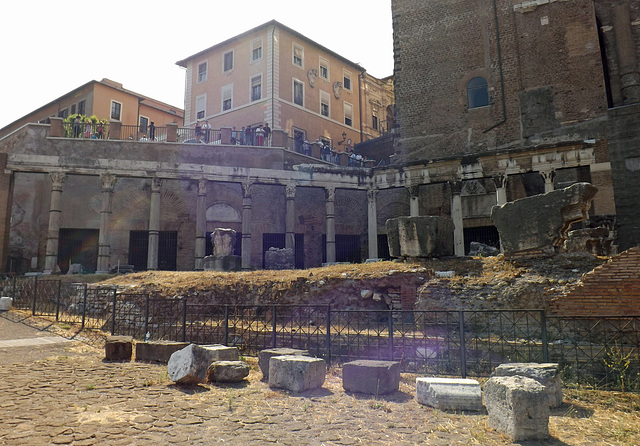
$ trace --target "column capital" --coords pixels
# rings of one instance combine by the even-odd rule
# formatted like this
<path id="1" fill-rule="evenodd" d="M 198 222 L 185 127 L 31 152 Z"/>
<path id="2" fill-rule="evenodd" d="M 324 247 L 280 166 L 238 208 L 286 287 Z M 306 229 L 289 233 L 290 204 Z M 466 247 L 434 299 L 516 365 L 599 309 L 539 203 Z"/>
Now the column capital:
<path id="1" fill-rule="evenodd" d="M 115 175 L 108 172 L 106 172 L 99 175 L 102 183 L 102 191 L 105 192 L 112 192 L 115 185 L 117 181 L 117 177 Z"/>
<path id="2" fill-rule="evenodd" d="M 376 198 L 379 192 L 379 189 L 375 188 L 371 188 L 373 189 L 367 189 L 367 197 L 369 202 L 375 201 Z"/>
<path id="3" fill-rule="evenodd" d="M 329 201 L 333 202 L 335 199 L 335 194 L 336 188 L 333 186 L 329 186 L 325 188 L 325 197 L 327 201 Z"/>
<path id="4" fill-rule="evenodd" d="M 285 192 L 286 198 L 290 199 L 294 199 L 295 198 L 296 188 L 296 183 L 290 183 L 285 186 Z"/>
<path id="5" fill-rule="evenodd" d="M 497 174 L 492 176 L 492 179 L 496 188 L 503 188 L 507 186 L 508 180 L 508 176 L 507 172 L 502 174 Z"/>
<path id="6" fill-rule="evenodd" d="M 66 179 L 66 173 L 64 172 L 52 172 L 49 174 L 54 188 L 59 188 L 61 189 L 63 184 Z"/>
<path id="7" fill-rule="evenodd" d="M 447 183 L 449 183 L 450 188 L 453 195 L 459 195 L 461 194 L 462 186 L 462 181 L 460 180 L 451 180 Z"/>
<path id="8" fill-rule="evenodd" d="M 208 181 L 205 179 L 199 179 L 198 182 L 198 194 L 199 196 L 206 195 L 207 193 L 207 187 Z"/>
<path id="9" fill-rule="evenodd" d="M 539 173 L 543 178 L 546 184 L 554 181 L 555 175 L 556 174 L 555 169 L 551 169 L 542 171 L 539 171 Z"/>
<path id="10" fill-rule="evenodd" d="M 243 198 L 251 198 L 251 194 L 254 183 L 246 181 L 241 183 L 243 195 Z"/>
<path id="11" fill-rule="evenodd" d="M 162 179 L 160 178 L 155 177 L 151 179 L 151 191 L 154 192 L 159 192 L 161 191 L 162 183 Z"/>
<path id="12" fill-rule="evenodd" d="M 409 191 L 411 197 L 419 197 L 419 185 L 409 185 L 404 187 Z"/>

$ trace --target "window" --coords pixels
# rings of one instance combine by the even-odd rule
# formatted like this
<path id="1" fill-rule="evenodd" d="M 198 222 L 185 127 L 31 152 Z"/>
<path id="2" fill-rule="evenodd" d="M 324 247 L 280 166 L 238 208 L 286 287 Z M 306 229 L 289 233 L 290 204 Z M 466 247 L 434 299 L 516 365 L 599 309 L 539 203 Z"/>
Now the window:
<path id="1" fill-rule="evenodd" d="M 262 39 L 257 39 L 251 42 L 251 62 L 255 62 L 261 60 L 262 58 Z"/>
<path id="2" fill-rule="evenodd" d="M 197 83 L 201 83 L 207 80 L 207 74 L 208 64 L 206 61 L 199 64 L 198 65 L 197 70 L 198 68 Z"/>
<path id="3" fill-rule="evenodd" d="M 486 80 L 482 77 L 474 77 L 468 82 L 467 87 L 467 91 L 468 107 L 469 109 L 488 106 L 489 102 L 488 85 Z"/>
<path id="4" fill-rule="evenodd" d="M 329 80 L 329 65 L 328 61 L 324 60 L 325 59 L 320 58 L 319 67 L 319 75 L 322 79 Z"/>
<path id="5" fill-rule="evenodd" d="M 140 116 L 140 122 L 139 124 L 140 132 L 146 135 L 148 127 L 149 121 L 148 117 Z"/>
<path id="6" fill-rule="evenodd" d="M 196 118 L 199 119 L 204 119 L 206 114 L 206 94 L 204 94 L 196 97 Z"/>
<path id="7" fill-rule="evenodd" d="M 343 76 L 343 88 L 348 91 L 351 91 L 352 87 L 351 86 L 351 73 L 347 71 L 344 71 Z"/>
<path id="8" fill-rule="evenodd" d="M 118 102 L 114 101 L 111 101 L 111 111 L 110 118 L 116 120 L 121 120 L 121 114 L 122 104 Z"/>
<path id="9" fill-rule="evenodd" d="M 300 67 L 303 67 L 303 63 L 304 51 L 303 47 L 300 46 L 296 44 L 293 44 L 293 64 Z"/>
<path id="10" fill-rule="evenodd" d="M 71 113 L 72 115 L 76 113 L 76 104 L 73 104 L 71 107 Z"/>
<path id="11" fill-rule="evenodd" d="M 372 117 L 372 128 L 376 130 L 378 130 L 378 119 L 377 115 L 373 114 Z"/>
<path id="12" fill-rule="evenodd" d="M 78 114 L 84 115 L 86 114 L 85 105 L 86 104 L 85 100 L 83 100 L 78 103 Z"/>
<path id="13" fill-rule="evenodd" d="M 222 87 L 222 111 L 230 110 L 232 107 L 232 105 L 233 85 L 229 85 Z"/>
<path id="14" fill-rule="evenodd" d="M 261 99 L 261 91 L 262 75 L 258 75 L 251 78 L 251 102 L 256 101 Z"/>
<path id="15" fill-rule="evenodd" d="M 62 118 L 64 119 L 68 117 L 68 109 L 65 108 L 58 113 L 58 117 Z"/>
<path id="16" fill-rule="evenodd" d="M 300 106 L 304 106 L 304 84 L 300 81 L 294 79 L 293 86 L 293 93 L 294 103 Z"/>
<path id="17" fill-rule="evenodd" d="M 230 71 L 233 70 L 234 58 L 234 51 L 230 51 L 223 54 L 223 72 L 225 73 Z"/>
<path id="18" fill-rule="evenodd" d="M 353 106 L 345 101 L 344 106 L 344 121 L 345 125 L 352 126 L 353 124 Z"/>
<path id="19" fill-rule="evenodd" d="M 326 117 L 330 117 L 330 95 L 324 91 L 320 91 L 320 114 Z"/>

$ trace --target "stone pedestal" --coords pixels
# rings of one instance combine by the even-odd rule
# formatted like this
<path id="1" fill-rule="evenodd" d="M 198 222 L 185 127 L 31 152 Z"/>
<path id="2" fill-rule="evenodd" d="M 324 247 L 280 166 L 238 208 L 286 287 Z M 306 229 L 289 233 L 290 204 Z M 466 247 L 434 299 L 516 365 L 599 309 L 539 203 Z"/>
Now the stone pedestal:
<path id="1" fill-rule="evenodd" d="M 300 392 L 321 387 L 324 382 L 326 374 L 326 363 L 323 359 L 303 356 L 275 356 L 270 359 L 269 372 L 269 386 L 271 387 L 287 389 L 293 392 Z"/>
<path id="2" fill-rule="evenodd" d="M 441 378 L 429 378 L 423 377 L 416 379 L 416 398 L 419 403 L 442 410 L 473 411 L 478 411 L 482 409 L 482 395 L 481 388 L 477 380 L 469 379 Z"/>
<path id="3" fill-rule="evenodd" d="M 260 350 L 259 355 L 258 364 L 263 375 L 263 380 L 268 380 L 269 376 L 269 363 L 271 358 L 275 356 L 309 356 L 309 352 L 306 350 L 287 348 L 275 348 L 271 349 Z"/>
<path id="4" fill-rule="evenodd" d="M 270 270 L 282 270 L 295 269 L 295 255 L 294 250 L 286 248 L 282 249 L 270 247 L 268 251 L 265 252 L 265 269 Z"/>
<path id="5" fill-rule="evenodd" d="M 0 311 L 8 311 L 12 308 L 13 300 L 12 298 L 8 297 L 0 297 Z"/>
<path id="6" fill-rule="evenodd" d="M 232 255 L 227 255 L 223 256 L 208 256 L 204 257 L 204 271 L 239 271 L 242 265 L 242 261 L 240 256 Z"/>
<path id="7" fill-rule="evenodd" d="M 108 361 L 131 361 L 133 350 L 133 338 L 130 336 L 108 336 L 105 345 L 105 359 Z"/>
<path id="8" fill-rule="evenodd" d="M 561 378 L 558 372 L 558 363 L 507 363 L 500 365 L 494 369 L 492 376 L 522 376 L 533 379 L 543 385 L 548 399 L 549 408 L 561 407 L 563 399 Z"/>
<path id="9" fill-rule="evenodd" d="M 365 393 L 373 395 L 381 395 L 397 391 L 399 389 L 400 373 L 400 362 L 394 361 L 366 360 L 358 360 L 343 364 L 343 387 L 345 391 Z"/>
<path id="10" fill-rule="evenodd" d="M 170 358 L 173 353 L 186 347 L 190 344 L 186 342 L 160 341 L 152 341 L 150 342 L 146 342 L 136 343 L 135 348 L 135 357 L 136 361 L 168 363 Z"/>
<path id="11" fill-rule="evenodd" d="M 388 238 L 389 252 L 392 257 L 433 257 L 450 256 L 454 254 L 453 237 L 453 223 L 450 218 L 434 216 L 423 216 L 419 217 L 400 217 L 387 220 L 385 224 Z"/>
<path id="12" fill-rule="evenodd" d="M 549 408 L 545 391 L 543 386 L 535 380 L 520 376 L 510 376 L 508 377 L 492 377 L 484 385 L 485 406 L 488 412 L 490 426 L 508 435 L 513 441 L 542 440 L 549 436 Z"/>

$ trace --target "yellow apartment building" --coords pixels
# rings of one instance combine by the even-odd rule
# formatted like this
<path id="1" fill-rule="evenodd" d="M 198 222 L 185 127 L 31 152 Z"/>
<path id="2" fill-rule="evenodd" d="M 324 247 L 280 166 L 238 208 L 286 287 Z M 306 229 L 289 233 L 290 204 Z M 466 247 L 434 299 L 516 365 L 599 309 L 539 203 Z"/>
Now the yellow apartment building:
<path id="1" fill-rule="evenodd" d="M 363 67 L 318 44 L 292 29 L 272 20 L 177 62 L 178 65 L 186 69 L 185 96 L 185 126 L 194 127 L 197 122 L 207 121 L 212 128 L 234 127 L 238 132 L 243 127 L 267 123 L 272 130 L 282 130 L 295 141 L 302 142 L 305 138 L 312 142 L 318 139 L 330 141 L 338 150 L 379 135 L 381 131 L 375 130 L 374 119 L 379 123 L 387 121 L 387 105 L 393 103 L 392 82 L 380 81 L 368 75 Z M 380 95 L 379 83 L 387 86 L 384 99 L 376 102 L 382 104 L 373 111 L 366 96 L 373 89 Z"/>
<path id="2" fill-rule="evenodd" d="M 126 126 L 139 126 L 145 129 L 152 121 L 156 127 L 162 127 L 169 123 L 176 123 L 182 127 L 184 114 L 183 110 L 126 89 L 121 84 L 105 78 L 100 81 L 93 80 L 75 89 L 6 126 L 0 130 L 0 138 L 14 131 L 28 123 L 39 123 L 48 124 L 51 117 L 65 118 L 71 115 L 78 114 L 89 116 L 95 115 L 99 120 L 117 121 Z"/>

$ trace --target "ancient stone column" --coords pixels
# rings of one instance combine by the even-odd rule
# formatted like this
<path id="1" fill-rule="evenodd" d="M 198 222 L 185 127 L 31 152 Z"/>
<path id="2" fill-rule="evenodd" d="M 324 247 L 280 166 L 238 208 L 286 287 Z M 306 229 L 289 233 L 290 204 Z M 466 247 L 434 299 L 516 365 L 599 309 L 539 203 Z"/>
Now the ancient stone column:
<path id="1" fill-rule="evenodd" d="M 457 256 L 464 256 L 464 242 L 463 219 L 461 195 L 462 183 L 461 181 L 451 181 L 449 182 L 452 194 L 451 201 L 451 216 L 454 226 L 454 254 Z"/>
<path id="2" fill-rule="evenodd" d="M 108 273 L 110 266 L 110 238 L 112 209 L 113 189 L 117 179 L 115 175 L 108 173 L 102 173 L 100 177 L 102 185 L 102 208 L 100 214 L 100 226 L 98 252 L 97 267 L 97 273 Z"/>
<path id="3" fill-rule="evenodd" d="M 408 186 L 407 188 L 410 194 L 410 200 L 409 204 L 410 210 L 410 216 L 415 217 L 419 216 L 419 186 Z"/>
<path id="4" fill-rule="evenodd" d="M 499 174 L 501 175 L 496 175 L 492 178 L 494 182 L 496 189 L 496 205 L 501 206 L 508 202 L 507 201 L 506 189 L 508 180 L 508 174 Z"/>
<path id="5" fill-rule="evenodd" d="M 634 40 L 631 22 L 631 17 L 628 4 L 624 2 L 619 2 L 614 8 L 614 30 L 619 63 L 621 89 L 624 103 L 629 104 L 637 102 L 640 98 L 640 74 L 637 68 L 636 46 Z"/>
<path id="6" fill-rule="evenodd" d="M 198 189 L 196 207 L 196 227 L 195 250 L 195 270 L 200 271 L 204 270 L 204 259 L 206 252 L 206 205 L 207 185 L 207 181 L 201 178 L 198 182 Z"/>
<path id="7" fill-rule="evenodd" d="M 58 251 L 59 235 L 61 211 L 60 202 L 63 189 L 63 184 L 66 179 L 65 173 L 61 172 L 51 172 L 50 177 L 52 182 L 52 186 L 50 203 L 48 231 L 45 255 L 45 259 L 44 274 L 51 274 L 54 270 L 56 266 L 58 257 Z"/>
<path id="8" fill-rule="evenodd" d="M 149 220 L 148 256 L 147 265 L 147 270 L 158 270 L 159 239 L 160 217 L 161 193 L 162 179 L 158 178 L 152 178 L 151 183 L 150 215 Z"/>
<path id="9" fill-rule="evenodd" d="M 552 191 L 555 189 L 554 186 L 555 171 L 556 170 L 552 169 L 548 171 L 540 171 L 540 175 L 543 177 L 544 181 L 544 192 L 547 193 Z"/>
<path id="10" fill-rule="evenodd" d="M 326 263 L 336 263 L 335 230 L 335 187 L 325 187 L 326 207 Z"/>
<path id="11" fill-rule="evenodd" d="M 379 257 L 377 240 L 378 236 L 377 225 L 377 206 L 376 197 L 378 193 L 378 189 L 367 189 L 368 207 L 368 257 L 371 259 L 375 259 Z"/>
<path id="12" fill-rule="evenodd" d="M 287 185 L 285 188 L 286 205 L 285 226 L 285 248 L 295 250 L 295 201 L 296 185 L 292 183 Z"/>
<path id="13" fill-rule="evenodd" d="M 242 240 L 241 255 L 242 259 L 241 261 L 243 270 L 250 270 L 251 266 L 252 244 L 251 240 L 252 218 L 252 205 L 251 190 L 253 186 L 253 183 L 246 182 L 242 183 L 243 197 L 242 222 Z"/>

